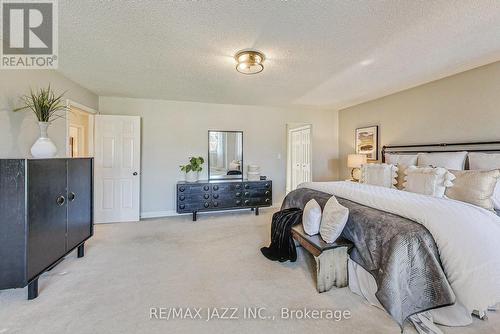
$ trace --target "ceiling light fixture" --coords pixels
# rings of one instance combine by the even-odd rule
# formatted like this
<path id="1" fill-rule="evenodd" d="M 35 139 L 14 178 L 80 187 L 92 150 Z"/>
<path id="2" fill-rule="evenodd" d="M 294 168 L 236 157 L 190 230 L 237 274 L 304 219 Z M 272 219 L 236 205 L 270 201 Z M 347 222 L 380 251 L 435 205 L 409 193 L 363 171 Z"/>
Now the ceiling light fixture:
<path id="1" fill-rule="evenodd" d="M 360 65 L 365 66 L 367 66 L 373 63 L 373 59 L 367 59 L 362 61 L 361 60 Z"/>
<path id="2" fill-rule="evenodd" d="M 264 68 L 263 64 L 262 64 L 265 59 L 264 54 L 260 52 L 251 50 L 242 50 L 237 53 L 234 57 L 237 62 L 236 69 L 239 72 L 246 75 L 255 74 L 262 72 Z"/>

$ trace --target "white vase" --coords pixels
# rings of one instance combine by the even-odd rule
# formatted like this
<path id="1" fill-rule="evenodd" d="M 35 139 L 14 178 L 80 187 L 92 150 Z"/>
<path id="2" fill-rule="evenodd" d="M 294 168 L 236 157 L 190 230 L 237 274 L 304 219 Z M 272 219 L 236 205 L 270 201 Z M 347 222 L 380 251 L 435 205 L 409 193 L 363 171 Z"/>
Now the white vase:
<path id="1" fill-rule="evenodd" d="M 57 148 L 50 138 L 48 137 L 47 132 L 48 126 L 51 124 L 48 122 L 39 122 L 40 136 L 31 148 L 31 153 L 34 158 L 52 158 L 56 156 L 57 152 Z"/>
<path id="2" fill-rule="evenodd" d="M 188 182 L 197 182 L 199 178 L 199 172 L 195 171 L 190 171 L 185 174 L 185 180 Z"/>

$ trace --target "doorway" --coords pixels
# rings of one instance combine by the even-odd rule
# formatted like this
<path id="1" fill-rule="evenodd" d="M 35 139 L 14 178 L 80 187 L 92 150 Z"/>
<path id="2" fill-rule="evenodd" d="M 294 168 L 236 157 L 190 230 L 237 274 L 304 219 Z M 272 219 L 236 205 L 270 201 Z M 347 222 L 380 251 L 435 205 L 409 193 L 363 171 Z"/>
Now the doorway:
<path id="1" fill-rule="evenodd" d="M 66 156 L 71 158 L 86 157 L 92 157 L 94 154 L 94 118 L 97 111 L 70 100 L 68 100 L 67 103 L 66 126 Z"/>
<path id="2" fill-rule="evenodd" d="M 286 186 L 287 193 L 293 190 L 295 190 L 300 183 L 312 181 L 312 128 L 311 124 L 301 124 L 288 124 L 287 127 L 287 188 Z"/>

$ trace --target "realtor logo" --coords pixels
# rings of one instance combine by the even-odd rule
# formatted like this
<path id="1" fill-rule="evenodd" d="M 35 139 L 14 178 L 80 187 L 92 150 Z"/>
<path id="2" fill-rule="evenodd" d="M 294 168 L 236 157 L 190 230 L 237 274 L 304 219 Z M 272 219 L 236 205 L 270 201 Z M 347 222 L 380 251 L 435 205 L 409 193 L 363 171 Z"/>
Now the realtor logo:
<path id="1" fill-rule="evenodd" d="M 2 46 L 0 67 L 3 69 L 52 69 L 57 68 L 58 35 L 57 16 L 57 0 L 46 0 L 42 1 L 32 0 L 25 1 L 15 0 L 0 0 L 1 7 L 2 29 Z"/>

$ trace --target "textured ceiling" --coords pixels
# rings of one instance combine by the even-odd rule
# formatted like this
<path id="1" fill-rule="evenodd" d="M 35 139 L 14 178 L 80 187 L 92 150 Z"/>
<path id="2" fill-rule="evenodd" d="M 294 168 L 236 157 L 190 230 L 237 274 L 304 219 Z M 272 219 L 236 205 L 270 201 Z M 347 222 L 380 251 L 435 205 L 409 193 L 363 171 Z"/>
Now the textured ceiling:
<path id="1" fill-rule="evenodd" d="M 320 1 L 135 1 L 59 0 L 60 72 L 101 96 L 106 95 L 234 104 L 280 105 L 310 105 L 325 108 L 343 108 L 492 62 L 500 60 L 500 0 L 419 1 L 410 0 Z M 252 76 L 245 76 L 235 71 L 233 56 L 238 49 L 253 48 L 263 51 L 267 57 L 264 73 Z"/>

